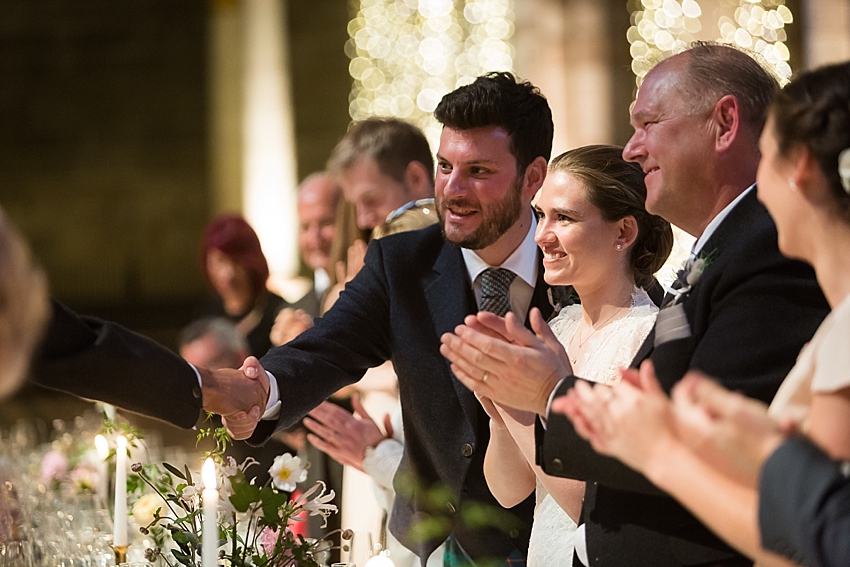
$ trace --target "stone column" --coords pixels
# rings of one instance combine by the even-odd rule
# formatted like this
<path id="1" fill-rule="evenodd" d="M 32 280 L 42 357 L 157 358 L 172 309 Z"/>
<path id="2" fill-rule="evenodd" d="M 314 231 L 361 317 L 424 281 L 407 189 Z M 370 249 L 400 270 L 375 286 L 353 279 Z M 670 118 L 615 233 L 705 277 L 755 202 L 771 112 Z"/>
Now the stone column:
<path id="1" fill-rule="evenodd" d="M 804 62 L 805 68 L 809 69 L 829 63 L 836 63 L 850 59 L 850 3 L 846 0 L 812 0 L 802 3 L 804 34 Z"/>
<path id="2" fill-rule="evenodd" d="M 594 143 L 612 143 L 611 123 L 612 85 L 610 47 L 612 40 L 609 33 L 607 3 L 593 0 L 524 0 L 515 2 L 515 32 L 514 43 L 516 50 L 515 67 L 519 75 L 537 85 L 549 100 L 555 124 L 553 156 L 573 147 Z"/>
<path id="3" fill-rule="evenodd" d="M 258 233 L 274 279 L 295 275 L 298 263 L 295 199 L 297 182 L 292 99 L 290 86 L 289 45 L 287 34 L 287 0 L 215 0 L 210 28 L 210 78 L 211 160 L 214 212 L 231 211 L 241 212 Z"/>

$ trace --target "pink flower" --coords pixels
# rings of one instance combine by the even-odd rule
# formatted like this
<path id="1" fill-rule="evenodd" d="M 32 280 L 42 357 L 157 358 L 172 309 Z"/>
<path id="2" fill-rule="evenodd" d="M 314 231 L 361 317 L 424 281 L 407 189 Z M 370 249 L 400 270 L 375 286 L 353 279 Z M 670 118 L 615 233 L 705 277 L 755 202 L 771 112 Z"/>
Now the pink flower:
<path id="1" fill-rule="evenodd" d="M 269 556 L 273 554 L 279 532 L 266 527 L 260 534 L 259 541 L 266 555 Z"/>
<path id="2" fill-rule="evenodd" d="M 41 465 L 41 477 L 42 481 L 47 482 L 63 477 L 68 472 L 68 462 L 65 456 L 55 450 L 50 450 L 43 458 Z"/>
<path id="3" fill-rule="evenodd" d="M 279 532 L 266 527 L 264 528 L 259 537 L 260 545 L 265 554 L 269 558 L 273 556 L 278 539 Z M 285 564 L 285 559 L 292 558 L 291 550 L 287 548 L 278 564 Z M 284 535 L 282 539 L 284 544 L 291 535 L 289 528 L 286 528 Z"/>

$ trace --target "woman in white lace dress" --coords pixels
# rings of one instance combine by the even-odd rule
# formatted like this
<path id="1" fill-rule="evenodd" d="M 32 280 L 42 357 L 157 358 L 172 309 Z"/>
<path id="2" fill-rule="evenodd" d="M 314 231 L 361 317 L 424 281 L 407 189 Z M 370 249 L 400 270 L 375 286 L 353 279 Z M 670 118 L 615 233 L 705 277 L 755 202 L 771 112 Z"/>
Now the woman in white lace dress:
<path id="1" fill-rule="evenodd" d="M 582 304 L 565 307 L 549 324 L 565 348 L 576 373 L 600 383 L 611 383 L 618 375 L 618 368 L 627 366 L 653 326 L 657 309 L 643 288 L 653 285 L 653 276 L 669 255 L 673 240 L 670 224 L 644 211 L 645 189 L 641 168 L 621 160 L 621 148 L 610 146 L 589 146 L 566 152 L 553 160 L 535 207 L 538 218 L 536 240 L 544 255 L 545 281 L 551 285 L 572 285 Z M 491 437 L 485 460 L 485 476 L 493 495 L 506 507 L 514 506 L 536 489 L 536 505 L 528 558 L 529 567 L 572 566 L 574 533 L 584 491 L 583 482 L 546 476 L 535 463 L 534 414 L 495 405 L 486 398 L 480 400 L 491 418 Z"/>

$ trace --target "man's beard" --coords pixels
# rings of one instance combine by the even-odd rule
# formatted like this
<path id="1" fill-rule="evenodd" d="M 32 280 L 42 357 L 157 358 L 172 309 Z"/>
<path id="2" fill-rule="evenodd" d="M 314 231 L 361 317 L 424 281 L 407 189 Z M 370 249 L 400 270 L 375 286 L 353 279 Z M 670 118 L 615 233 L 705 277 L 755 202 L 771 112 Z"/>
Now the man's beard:
<path id="1" fill-rule="evenodd" d="M 447 234 L 443 211 L 448 208 L 455 206 L 463 207 L 468 204 L 466 200 L 462 199 L 442 200 L 437 203 L 437 212 L 444 238 L 450 242 L 467 249 L 478 250 L 485 248 L 493 244 L 516 223 L 522 214 L 523 208 L 521 193 L 523 179 L 520 175 L 515 181 L 513 189 L 500 201 L 480 210 L 480 214 L 484 217 L 480 226 L 471 234 L 459 239 Z"/>

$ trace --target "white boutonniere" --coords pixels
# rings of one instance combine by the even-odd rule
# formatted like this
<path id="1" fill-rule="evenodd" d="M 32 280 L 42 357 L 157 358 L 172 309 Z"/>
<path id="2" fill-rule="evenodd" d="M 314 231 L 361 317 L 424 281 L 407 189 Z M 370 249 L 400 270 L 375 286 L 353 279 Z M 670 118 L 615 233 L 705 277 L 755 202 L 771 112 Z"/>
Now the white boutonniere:
<path id="1" fill-rule="evenodd" d="M 699 281 L 704 272 L 717 256 L 717 249 L 707 253 L 701 252 L 697 257 L 688 259 L 681 270 L 677 273 L 677 277 L 671 286 L 671 291 L 674 295 L 674 299 L 667 305 L 670 306 L 680 303 L 690 292 Z"/>

